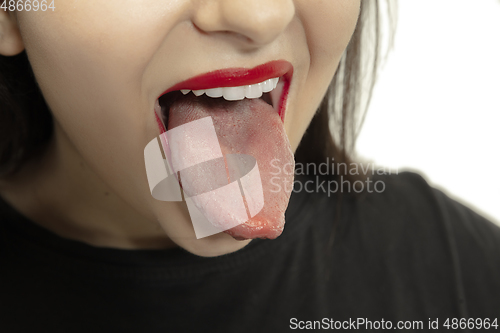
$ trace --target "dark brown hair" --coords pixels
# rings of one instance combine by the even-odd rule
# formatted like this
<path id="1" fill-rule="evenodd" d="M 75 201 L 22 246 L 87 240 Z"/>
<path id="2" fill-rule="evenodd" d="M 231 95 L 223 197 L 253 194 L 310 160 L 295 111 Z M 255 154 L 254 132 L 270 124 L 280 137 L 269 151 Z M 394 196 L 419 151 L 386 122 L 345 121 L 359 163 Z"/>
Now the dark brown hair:
<path id="1" fill-rule="evenodd" d="M 29 61 L 24 50 L 21 54 L 10 57 L 0 56 L 0 178 L 9 176 L 19 170 L 22 165 L 30 158 L 40 154 L 52 135 L 53 124 L 51 114 L 35 80 Z"/>
<path id="2" fill-rule="evenodd" d="M 296 162 L 307 163 L 324 163 L 326 158 L 333 158 L 336 163 L 344 163 L 349 167 L 354 161 L 353 157 L 355 142 L 362 125 L 366 111 L 369 105 L 374 85 L 377 77 L 380 61 L 383 57 L 382 52 L 382 33 L 386 32 L 388 50 L 392 45 L 394 28 L 396 23 L 394 14 L 395 4 L 389 1 L 385 2 L 378 0 L 362 0 L 358 22 L 349 44 L 342 57 L 337 71 L 317 112 L 311 122 L 295 154 Z M 364 175 L 356 175 L 346 172 L 345 179 L 352 182 L 358 179 Z M 382 20 L 382 12 L 387 14 L 386 20 Z M 387 29 L 383 28 L 383 22 L 387 22 Z M 382 5 L 386 6 L 386 11 L 382 11 Z"/>
<path id="3" fill-rule="evenodd" d="M 336 162 L 350 163 L 352 151 L 359 127 L 362 122 L 365 107 L 361 106 L 362 93 L 369 97 L 376 77 L 380 48 L 380 5 L 378 0 L 363 0 L 361 4 L 360 17 L 351 40 L 343 56 L 338 69 L 323 101 L 304 136 L 296 154 L 296 161 L 304 163 L 322 163 L 327 158 L 334 158 Z M 41 154 L 52 134 L 53 128 L 52 116 L 37 84 L 25 51 L 18 55 L 10 57 L 0 56 L 0 178 L 14 174 L 31 158 Z M 364 88 L 363 77 L 365 67 L 369 70 L 370 77 L 367 92 Z M 331 120 L 333 124 L 333 132 L 328 128 Z M 351 175 L 346 174 L 346 178 L 353 180 Z"/>

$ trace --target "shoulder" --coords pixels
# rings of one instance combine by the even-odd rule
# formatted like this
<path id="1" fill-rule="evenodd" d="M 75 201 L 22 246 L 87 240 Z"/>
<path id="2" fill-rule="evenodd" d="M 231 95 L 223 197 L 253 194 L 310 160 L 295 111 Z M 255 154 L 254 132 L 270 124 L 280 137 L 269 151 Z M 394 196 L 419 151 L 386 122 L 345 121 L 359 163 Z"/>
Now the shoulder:
<path id="1" fill-rule="evenodd" d="M 468 304 L 468 315 L 483 315 L 500 311 L 500 227 L 461 203 L 453 199 L 442 191 L 430 186 L 426 180 L 418 174 L 410 172 L 404 172 L 396 175 L 377 176 L 373 179 L 384 183 L 384 191 L 380 193 L 375 192 L 363 194 L 356 202 L 354 212 L 359 224 L 359 232 L 363 237 L 370 238 L 369 244 L 380 251 L 385 258 L 399 263 L 418 278 L 429 283 L 448 283 L 456 292 L 459 304 Z M 445 281 L 444 276 L 449 276 L 451 280 Z"/>
<path id="2" fill-rule="evenodd" d="M 378 176 L 372 181 L 384 183 L 377 188 L 383 188 L 383 191 L 375 191 L 363 194 L 358 203 L 365 208 L 370 208 L 368 211 L 375 215 L 381 214 L 398 221 L 401 225 L 414 231 L 425 229 L 441 229 L 459 240 L 467 240 L 467 244 L 474 244 L 485 249 L 496 250 L 496 254 L 500 254 L 500 227 L 479 214 L 472 209 L 452 198 L 442 191 L 431 186 L 421 175 L 411 172 L 405 172 L 398 174 Z"/>
<path id="3" fill-rule="evenodd" d="M 399 174 L 373 176 L 372 183 L 378 183 L 377 187 L 372 186 L 371 191 L 363 193 L 356 202 L 373 216 L 383 215 L 389 217 L 402 219 L 406 227 L 411 227 L 410 222 L 414 222 L 420 227 L 431 227 L 444 222 L 447 227 L 457 231 L 466 231 L 481 235 L 481 240 L 490 243 L 500 241 L 500 227 L 483 217 L 472 209 L 450 197 L 442 191 L 433 187 L 419 174 L 412 172 L 403 172 Z"/>
<path id="4" fill-rule="evenodd" d="M 383 191 L 374 191 L 362 195 L 357 202 L 357 212 L 362 221 L 377 220 L 376 225 L 399 232 L 399 236 L 407 236 L 415 240 L 419 236 L 428 236 L 421 240 L 439 240 L 449 242 L 460 249 L 466 249 L 487 255 L 495 256 L 500 267 L 500 227 L 479 214 L 472 209 L 452 198 L 444 192 L 429 185 L 427 181 L 419 174 L 411 172 L 404 172 L 399 174 L 376 176 L 373 181 L 383 182 Z"/>

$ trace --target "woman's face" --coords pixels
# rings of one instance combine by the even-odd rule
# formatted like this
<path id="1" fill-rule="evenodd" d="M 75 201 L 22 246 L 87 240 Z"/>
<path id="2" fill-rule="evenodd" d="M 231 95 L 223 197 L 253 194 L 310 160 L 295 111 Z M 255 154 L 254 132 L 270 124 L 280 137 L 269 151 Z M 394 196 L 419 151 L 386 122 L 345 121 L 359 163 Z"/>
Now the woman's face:
<path id="1" fill-rule="evenodd" d="M 234 251 L 246 245 L 249 241 L 237 241 L 224 233 L 196 240 L 185 207 L 179 203 L 157 201 L 151 196 L 144 167 L 144 147 L 160 133 L 153 112 L 156 100 L 165 90 L 196 75 L 226 68 L 251 68 L 276 60 L 286 60 L 293 65 L 293 74 L 287 102 L 284 124 L 292 149 L 296 149 L 332 78 L 357 22 L 360 2 L 351 0 L 139 0 L 85 0 L 62 0 L 55 3 L 57 9 L 43 12 L 17 11 L 17 22 L 38 83 L 53 114 L 56 126 L 55 139 L 62 142 L 58 145 L 69 151 L 66 155 L 85 163 L 97 180 L 123 203 L 114 207 L 123 207 L 143 223 L 162 223 L 168 237 L 178 245 L 198 255 L 214 255 Z"/>

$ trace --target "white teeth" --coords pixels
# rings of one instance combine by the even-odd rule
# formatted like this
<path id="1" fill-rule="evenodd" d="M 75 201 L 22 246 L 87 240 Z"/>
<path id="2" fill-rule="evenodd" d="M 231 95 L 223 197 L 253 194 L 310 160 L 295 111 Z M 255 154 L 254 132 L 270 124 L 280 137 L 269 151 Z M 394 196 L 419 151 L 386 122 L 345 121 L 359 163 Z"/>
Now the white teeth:
<path id="1" fill-rule="evenodd" d="M 232 101 L 242 100 L 245 98 L 252 99 L 259 98 L 263 95 L 261 94 L 270 92 L 276 88 L 279 82 L 279 78 L 272 78 L 260 83 L 251 85 L 235 87 L 216 88 L 204 90 L 193 90 L 192 92 L 197 96 L 201 96 L 205 94 L 209 97 L 213 98 L 217 98 L 224 97 L 225 100 Z M 191 90 L 180 90 L 185 95 L 191 92 Z"/>
<path id="2" fill-rule="evenodd" d="M 210 89 L 206 90 L 206 95 L 213 98 L 218 98 L 223 96 L 223 88 L 212 88 L 214 89 Z"/>
<path id="3" fill-rule="evenodd" d="M 261 97 L 263 93 L 261 84 L 258 84 L 254 85 L 249 85 L 245 87 L 245 97 L 250 99 L 255 98 L 259 98 Z"/>
<path id="4" fill-rule="evenodd" d="M 241 100 L 245 98 L 245 89 L 244 85 L 239 87 L 227 87 L 223 88 L 223 96 L 225 100 L 232 101 Z"/>
<path id="5" fill-rule="evenodd" d="M 274 90 L 277 86 L 279 81 L 279 78 L 275 78 L 271 79 L 271 80 L 273 84 L 273 88 Z"/>
<path id="6" fill-rule="evenodd" d="M 262 85 L 262 91 L 265 93 L 272 91 L 274 89 L 274 85 L 272 81 L 272 79 L 265 81 Z"/>

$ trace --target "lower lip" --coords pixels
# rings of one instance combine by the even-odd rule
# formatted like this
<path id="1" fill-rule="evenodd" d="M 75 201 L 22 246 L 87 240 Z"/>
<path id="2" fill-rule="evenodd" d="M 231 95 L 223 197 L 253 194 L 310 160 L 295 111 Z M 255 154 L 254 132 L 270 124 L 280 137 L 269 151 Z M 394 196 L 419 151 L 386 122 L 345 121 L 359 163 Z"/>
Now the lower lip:
<path id="1" fill-rule="evenodd" d="M 166 132 L 166 129 L 162 122 L 155 111 L 152 112 L 155 114 L 155 118 L 159 129 L 160 130 L 160 134 L 162 134 Z"/>
<path id="2" fill-rule="evenodd" d="M 283 89 L 278 106 L 278 113 L 283 123 L 284 123 L 286 110 L 289 91 L 291 83 L 291 79 L 293 72 L 293 70 L 288 73 L 282 77 L 282 79 L 284 83 Z"/>

